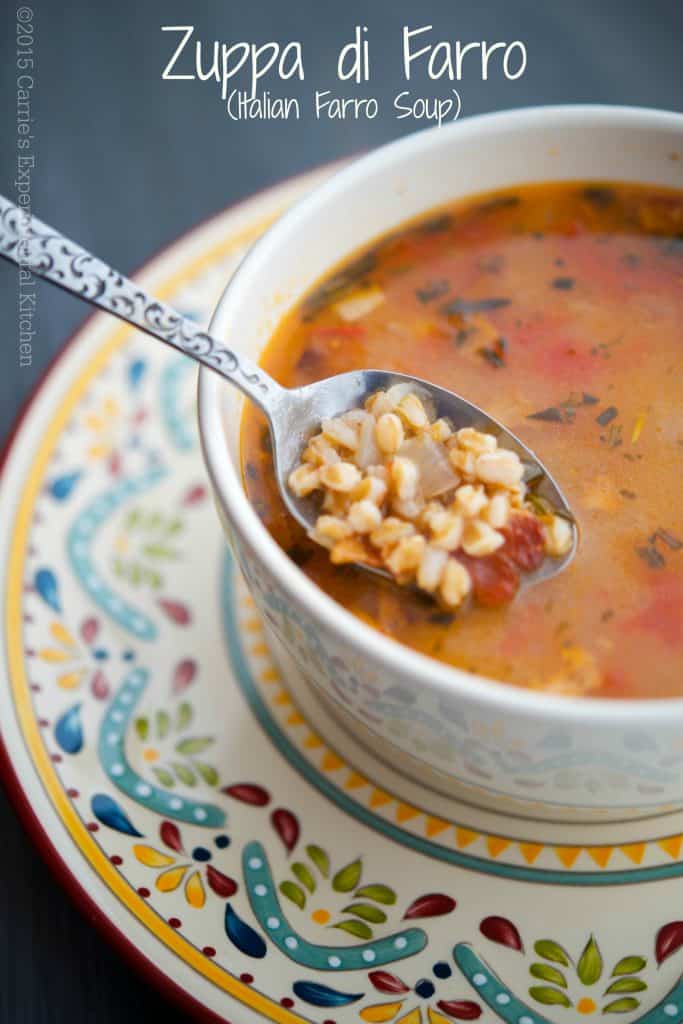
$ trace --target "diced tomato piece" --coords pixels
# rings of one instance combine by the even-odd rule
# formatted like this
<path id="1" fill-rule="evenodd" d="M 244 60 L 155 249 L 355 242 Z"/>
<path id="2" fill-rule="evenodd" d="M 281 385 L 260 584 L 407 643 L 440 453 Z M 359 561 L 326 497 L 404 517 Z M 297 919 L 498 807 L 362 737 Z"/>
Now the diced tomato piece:
<path id="1" fill-rule="evenodd" d="M 515 514 L 510 519 L 506 527 L 501 532 L 506 536 L 506 541 L 501 550 L 518 568 L 525 572 L 531 572 L 539 567 L 544 558 L 544 541 L 540 522 L 535 516 L 527 514 Z"/>
<path id="2" fill-rule="evenodd" d="M 484 557 L 472 557 L 458 552 L 456 557 L 468 570 L 472 580 L 473 596 L 481 604 L 488 607 L 494 607 L 507 603 L 513 599 L 519 587 L 519 572 L 513 563 L 503 554 L 498 552 Z"/>

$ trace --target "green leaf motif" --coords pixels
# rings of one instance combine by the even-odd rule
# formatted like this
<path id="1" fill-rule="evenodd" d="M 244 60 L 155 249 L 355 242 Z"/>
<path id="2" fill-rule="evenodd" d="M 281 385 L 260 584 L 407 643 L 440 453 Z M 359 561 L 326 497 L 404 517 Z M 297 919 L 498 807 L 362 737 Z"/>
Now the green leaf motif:
<path id="1" fill-rule="evenodd" d="M 333 889 L 338 892 L 349 892 L 357 886 L 360 880 L 362 868 L 361 860 L 357 859 L 339 870 L 334 876 L 332 882 Z"/>
<path id="2" fill-rule="evenodd" d="M 309 844 L 306 848 L 307 855 L 323 877 L 328 879 L 329 875 L 330 862 L 327 853 L 320 847 L 314 844 Z"/>
<path id="3" fill-rule="evenodd" d="M 589 986 L 595 984 L 602 975 L 603 963 L 602 957 L 597 944 L 593 936 L 591 936 L 582 953 L 577 966 L 577 973 L 579 978 L 584 985 Z"/>
<path id="4" fill-rule="evenodd" d="M 147 738 L 149 734 L 149 720 L 145 717 L 141 717 L 136 719 L 134 724 L 136 732 L 140 739 L 143 743 Z"/>
<path id="5" fill-rule="evenodd" d="M 603 1014 L 608 1013 L 624 1013 L 629 1012 L 638 1008 L 640 1004 L 638 999 L 631 997 L 623 997 L 612 1002 L 606 1005 L 603 1010 Z"/>
<path id="6" fill-rule="evenodd" d="M 343 908 L 343 912 L 352 914 L 367 921 L 377 924 L 384 923 L 387 919 L 387 915 L 377 907 L 366 903 L 353 903 Z"/>
<path id="7" fill-rule="evenodd" d="M 395 904 L 397 899 L 395 891 L 386 885 L 380 884 L 369 884 L 358 889 L 354 895 L 357 897 L 366 898 L 385 905 L 391 905 Z"/>
<path id="8" fill-rule="evenodd" d="M 563 988 L 567 988 L 567 982 L 565 976 L 560 970 L 549 965 L 540 963 L 535 963 L 530 966 L 530 974 L 534 977 L 552 984 L 557 985 Z"/>
<path id="9" fill-rule="evenodd" d="M 623 977 L 613 982 L 605 991 L 605 995 L 614 994 L 640 992 L 646 990 L 648 986 L 645 982 L 640 979 L 633 977 Z"/>
<path id="10" fill-rule="evenodd" d="M 188 702 L 182 702 L 178 707 L 175 727 L 177 731 L 182 731 L 191 723 L 193 715 L 193 710 L 191 704 Z"/>
<path id="11" fill-rule="evenodd" d="M 192 787 L 196 785 L 197 780 L 193 771 L 188 766 L 175 762 L 171 765 L 177 778 L 184 784 Z"/>
<path id="12" fill-rule="evenodd" d="M 313 893 L 316 888 L 316 884 L 315 879 L 306 865 L 300 862 L 294 862 L 292 865 L 292 871 L 300 882 L 307 888 L 309 892 Z"/>
<path id="13" fill-rule="evenodd" d="M 154 767 L 153 772 L 160 784 L 167 788 L 173 788 L 175 785 L 175 780 L 172 774 L 164 768 Z"/>
<path id="14" fill-rule="evenodd" d="M 572 1006 L 572 1003 L 565 993 L 553 988 L 542 986 L 532 986 L 529 990 L 529 995 L 537 1001 L 545 1005 L 560 1005 L 568 1008 Z"/>
<path id="15" fill-rule="evenodd" d="M 303 890 L 295 883 L 290 880 L 285 880 L 280 884 L 279 889 L 283 896 L 296 904 L 300 909 L 304 909 L 306 902 L 306 896 Z"/>
<path id="16" fill-rule="evenodd" d="M 342 930 L 358 938 L 366 940 L 372 938 L 373 934 L 372 929 L 365 923 L 359 920 L 348 919 L 337 923 L 333 927 L 337 929 Z"/>
<path id="17" fill-rule="evenodd" d="M 570 959 L 564 949 L 558 944 L 552 940 L 546 939 L 536 941 L 534 948 L 537 955 L 542 957 L 547 960 L 561 964 L 564 966 L 570 966 Z"/>
<path id="18" fill-rule="evenodd" d="M 142 554 L 153 559 L 170 560 L 176 560 L 179 556 L 177 551 L 161 543 L 150 543 L 142 546 Z"/>
<path id="19" fill-rule="evenodd" d="M 638 973 L 646 966 L 647 960 L 641 956 L 627 956 L 620 960 L 615 966 L 612 972 L 613 977 L 621 975 Z"/>
<path id="20" fill-rule="evenodd" d="M 157 735 L 160 740 L 163 740 L 169 732 L 170 724 L 170 717 L 166 711 L 161 710 L 156 713 L 156 729 Z"/>
<path id="21" fill-rule="evenodd" d="M 158 589 L 161 585 L 162 581 L 162 577 L 157 571 L 146 569 L 144 575 L 145 579 L 153 589 Z"/>
<path id="22" fill-rule="evenodd" d="M 197 761 L 193 762 L 194 766 L 199 773 L 203 780 L 208 785 L 213 786 L 217 785 L 219 778 L 218 774 L 215 768 L 211 765 L 203 762 Z"/>
<path id="23" fill-rule="evenodd" d="M 175 750 L 182 755 L 189 756 L 195 755 L 201 753 L 213 744 L 214 740 L 210 737 L 196 737 L 179 741 L 175 746 Z"/>
<path id="24" fill-rule="evenodd" d="M 132 508 L 128 513 L 124 521 L 124 529 L 128 530 L 135 527 L 138 523 L 141 516 L 140 508 Z"/>

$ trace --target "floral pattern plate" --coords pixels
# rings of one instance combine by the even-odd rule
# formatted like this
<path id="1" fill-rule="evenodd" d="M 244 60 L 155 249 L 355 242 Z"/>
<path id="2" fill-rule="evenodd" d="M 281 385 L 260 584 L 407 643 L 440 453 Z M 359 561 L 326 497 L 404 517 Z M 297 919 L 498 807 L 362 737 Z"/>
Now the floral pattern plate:
<path id="1" fill-rule="evenodd" d="M 555 1024 L 598 1016 L 648 1024 L 683 1022 L 683 813 L 617 825 L 560 825 L 507 817 L 462 805 L 405 780 L 337 726 L 303 681 L 282 681 L 270 660 L 259 619 L 230 559 L 208 492 L 194 425 L 195 365 L 100 314 L 89 320 L 51 370 L 26 413 L 6 456 L 0 493 L 3 582 L 1 715 L 4 779 L 38 845 L 86 911 L 143 971 L 205 1021 L 440 1024 L 478 1019 L 505 1024 Z M 206 321 L 226 280 L 246 248 L 278 212 L 315 182 L 315 175 L 276 189 L 215 218 L 166 251 L 142 272 L 139 280 L 190 316 Z M 616 783 L 596 772 L 595 787 Z"/>

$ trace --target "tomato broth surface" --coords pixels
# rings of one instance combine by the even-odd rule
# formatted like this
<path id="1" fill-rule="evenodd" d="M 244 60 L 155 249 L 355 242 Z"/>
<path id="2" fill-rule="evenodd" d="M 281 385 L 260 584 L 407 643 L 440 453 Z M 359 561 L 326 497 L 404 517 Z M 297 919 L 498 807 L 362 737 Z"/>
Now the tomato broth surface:
<path id="1" fill-rule="evenodd" d="M 499 419 L 537 453 L 561 486 L 576 517 L 580 536 L 579 551 L 569 567 L 551 580 L 521 590 L 511 603 L 495 608 L 474 605 L 450 615 L 429 598 L 351 566 L 336 566 L 287 514 L 275 484 L 267 426 L 253 405 L 246 409 L 242 435 L 243 475 L 248 496 L 267 529 L 307 576 L 355 616 L 397 641 L 448 664 L 526 688 L 595 697 L 659 698 L 683 696 L 683 191 L 617 184 L 571 182 L 533 185 L 471 198 L 394 231 L 335 270 L 284 319 L 262 356 L 261 365 L 283 385 L 295 387 L 355 368 L 382 368 L 422 377 L 457 392 Z M 375 296 L 362 316 L 345 320 L 336 304 L 367 294 Z"/>

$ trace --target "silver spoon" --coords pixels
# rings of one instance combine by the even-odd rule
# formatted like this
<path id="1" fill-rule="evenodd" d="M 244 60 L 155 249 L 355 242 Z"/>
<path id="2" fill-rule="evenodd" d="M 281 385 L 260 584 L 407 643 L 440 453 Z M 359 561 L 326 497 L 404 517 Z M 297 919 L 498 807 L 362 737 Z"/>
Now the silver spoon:
<path id="1" fill-rule="evenodd" d="M 287 487 L 288 476 L 298 464 L 307 439 L 319 430 L 322 421 L 361 406 L 369 395 L 401 381 L 414 381 L 416 393 L 429 400 L 439 417 L 445 417 L 458 427 L 470 426 L 497 436 L 504 447 L 517 452 L 525 465 L 525 479 L 534 479 L 534 493 L 550 502 L 557 513 L 569 519 L 573 526 L 573 545 L 563 558 L 546 558 L 535 572 L 524 575 L 524 583 L 534 583 L 553 576 L 565 568 L 576 552 L 577 532 L 571 511 L 558 485 L 536 455 L 500 423 L 458 395 L 423 380 L 382 370 L 357 370 L 331 377 L 297 389 L 285 389 L 253 362 L 229 348 L 165 304 L 61 234 L 0 196 L 0 255 L 86 301 L 114 315 L 209 367 L 243 392 L 267 417 L 272 438 L 275 473 L 281 495 L 291 515 L 307 530 L 314 525 L 318 512 L 314 498 L 297 499 Z M 373 569 L 383 575 L 391 575 L 383 570 Z"/>

